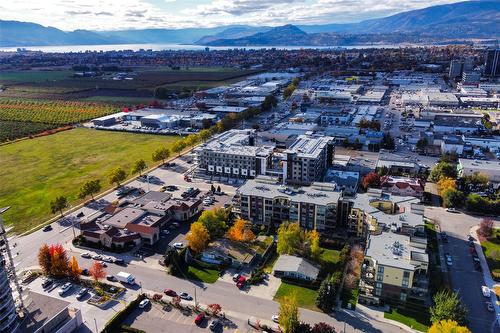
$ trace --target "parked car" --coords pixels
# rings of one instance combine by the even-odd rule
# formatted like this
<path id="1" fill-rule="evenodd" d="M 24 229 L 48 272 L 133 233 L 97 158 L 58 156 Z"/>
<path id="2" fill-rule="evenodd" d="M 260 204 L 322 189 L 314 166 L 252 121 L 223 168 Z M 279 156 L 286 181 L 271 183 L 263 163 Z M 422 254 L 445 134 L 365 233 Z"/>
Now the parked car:
<path id="1" fill-rule="evenodd" d="M 160 232 L 164 235 L 169 235 L 170 233 L 170 231 L 168 230 L 163 230 Z"/>
<path id="2" fill-rule="evenodd" d="M 273 315 L 271 319 L 272 319 L 273 322 L 278 323 L 279 321 L 279 315 Z"/>
<path id="3" fill-rule="evenodd" d="M 59 296 L 62 296 L 66 293 L 72 288 L 72 284 L 69 282 L 66 283 L 60 288 L 58 292 Z"/>
<path id="4" fill-rule="evenodd" d="M 218 320 L 214 320 L 210 323 L 209 328 L 211 331 L 215 331 L 220 324 L 221 326 L 221 322 Z"/>
<path id="5" fill-rule="evenodd" d="M 477 254 L 473 254 L 473 255 L 472 257 L 474 262 L 479 263 L 480 263 L 480 260 Z"/>
<path id="6" fill-rule="evenodd" d="M 114 261 L 114 259 L 112 257 L 108 256 L 103 256 L 102 259 L 104 262 L 111 263 L 115 262 Z"/>
<path id="7" fill-rule="evenodd" d="M 165 289 L 164 291 L 165 295 L 172 297 L 176 297 L 177 295 L 178 294 L 174 291 L 170 289 Z"/>
<path id="8" fill-rule="evenodd" d="M 179 295 L 180 298 L 186 300 L 190 301 L 191 300 L 193 299 L 192 296 L 191 297 L 188 293 L 184 292 L 181 292 Z"/>
<path id="9" fill-rule="evenodd" d="M 82 288 L 78 293 L 76 296 L 76 299 L 80 301 L 81 300 L 88 294 L 88 289 L 86 288 Z"/>
<path id="10" fill-rule="evenodd" d="M 446 258 L 446 263 L 448 266 L 452 266 L 453 264 L 451 256 Z"/>
<path id="11" fill-rule="evenodd" d="M 232 278 L 234 282 L 237 282 L 240 277 L 240 274 L 236 273 L 237 274 L 234 274 Z"/>
<path id="12" fill-rule="evenodd" d="M 54 281 L 51 279 L 44 279 L 41 285 L 43 286 L 41 287 L 45 289 L 49 287 L 53 284 Z"/>
<path id="13" fill-rule="evenodd" d="M 50 225 L 46 225 L 43 229 L 44 232 L 47 232 L 52 230 L 53 229 L 51 225 L 49 224 Z"/>
<path id="14" fill-rule="evenodd" d="M 89 276 L 89 270 L 86 268 L 85 268 L 81 270 L 80 274 L 84 276 Z"/>
<path id="15" fill-rule="evenodd" d="M 176 242 L 178 243 L 174 243 L 173 246 L 174 248 L 178 249 L 182 249 L 184 246 L 182 242 Z"/>
<path id="16" fill-rule="evenodd" d="M 459 211 L 454 208 L 450 207 L 451 208 L 447 208 L 446 211 L 452 213 L 459 213 Z"/>
<path id="17" fill-rule="evenodd" d="M 118 265 L 124 265 L 125 263 L 125 261 L 123 259 L 119 258 L 114 258 L 114 261 L 113 262 Z"/>
<path id="18" fill-rule="evenodd" d="M 111 275 L 107 275 L 106 278 L 108 281 L 117 281 L 117 278 L 115 276 Z"/>
<path id="19" fill-rule="evenodd" d="M 142 300 L 139 304 L 139 308 L 143 309 L 149 305 L 150 303 L 149 299 L 145 298 L 147 299 Z"/>
<path id="20" fill-rule="evenodd" d="M 84 258 L 90 258 L 92 257 L 90 253 L 86 252 L 85 252 L 81 254 L 81 257 Z"/>
<path id="21" fill-rule="evenodd" d="M 194 321 L 196 325 L 200 325 L 204 320 L 205 318 L 205 314 L 202 312 L 200 313 L 196 316 L 195 321 Z"/>
<path id="22" fill-rule="evenodd" d="M 102 260 L 102 256 L 97 254 L 93 255 L 92 254 L 92 259 L 97 260 Z"/>
<path id="23" fill-rule="evenodd" d="M 484 297 L 490 298 L 491 294 L 491 290 L 486 286 L 482 286 L 481 289 L 482 293 Z"/>
<path id="24" fill-rule="evenodd" d="M 470 240 L 468 242 L 468 246 L 472 248 L 474 248 L 474 242 Z"/>

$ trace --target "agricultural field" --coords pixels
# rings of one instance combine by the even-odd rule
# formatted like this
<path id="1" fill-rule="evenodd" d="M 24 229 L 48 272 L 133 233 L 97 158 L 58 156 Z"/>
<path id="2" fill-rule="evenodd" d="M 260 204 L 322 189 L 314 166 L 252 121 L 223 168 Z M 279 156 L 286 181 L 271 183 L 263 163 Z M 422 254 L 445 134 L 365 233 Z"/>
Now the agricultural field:
<path id="1" fill-rule="evenodd" d="M 66 99 L 84 99 L 90 97 L 116 95 L 114 96 L 152 98 L 156 87 L 170 85 L 179 90 L 187 85 L 192 89 L 222 85 L 243 79 L 247 76 L 259 72 L 254 70 L 242 70 L 234 68 L 215 67 L 211 68 L 205 67 L 175 70 L 168 67 L 143 67 L 134 69 L 129 75 L 130 80 L 115 80 L 112 73 L 106 73 L 102 76 L 90 77 L 72 77 L 73 72 L 68 70 L 52 71 L 28 71 L 0 72 L 0 84 L 6 88 L 0 95 L 1 96 L 13 98 L 17 97 L 28 98 Z"/>
<path id="2" fill-rule="evenodd" d="M 56 126 L 50 124 L 36 123 L 30 122 L 8 121 L 0 121 L 0 143 L 17 139 L 23 137 L 27 137 L 33 135 L 52 129 Z"/>
<path id="3" fill-rule="evenodd" d="M 92 102 L 62 101 L 17 100 L 13 99 L 0 99 L 0 120 L 7 121 L 19 121 L 34 122 L 48 124 L 63 125 L 77 123 L 101 116 L 117 112 L 117 108 L 109 105 Z"/>
<path id="4" fill-rule="evenodd" d="M 20 233 L 38 225 L 52 216 L 49 203 L 57 196 L 65 195 L 73 206 L 79 203 L 78 194 L 80 186 L 87 180 L 100 179 L 104 189 L 113 187 L 107 182 L 107 174 L 112 168 L 120 167 L 129 172 L 133 163 L 139 159 L 143 159 L 151 166 L 151 156 L 153 151 L 161 146 L 169 146 L 180 137 L 112 132 L 78 128 L 55 134 L 21 141 L 6 145 L 0 146 L 0 207 L 13 206 L 10 210 L 4 214 L 4 218 L 8 224 L 12 224 L 16 232 Z"/>

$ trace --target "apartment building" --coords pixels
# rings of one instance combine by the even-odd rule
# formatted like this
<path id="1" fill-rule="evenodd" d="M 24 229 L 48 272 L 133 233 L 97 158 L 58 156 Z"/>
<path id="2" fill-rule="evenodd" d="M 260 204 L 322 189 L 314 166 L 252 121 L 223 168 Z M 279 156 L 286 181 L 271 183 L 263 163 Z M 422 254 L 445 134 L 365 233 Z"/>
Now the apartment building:
<path id="1" fill-rule="evenodd" d="M 335 191 L 335 185 L 327 183 L 314 183 L 307 187 L 300 187 L 294 188 L 285 186 L 276 182 L 268 177 L 259 177 L 252 180 L 247 180 L 246 183 L 239 188 L 236 193 L 238 200 L 237 208 L 242 218 L 256 224 L 269 226 L 270 225 L 279 226 L 283 221 L 298 222 L 303 229 L 325 231 L 335 228 L 337 224 L 337 210 L 340 197 L 340 192 Z"/>
<path id="2" fill-rule="evenodd" d="M 284 156 L 283 165 L 283 179 L 289 183 L 298 184 L 309 184 L 313 182 L 322 180 L 327 169 L 333 164 L 334 148 L 334 138 L 327 136 L 300 135 L 292 145 L 283 152 Z"/>
<path id="3" fill-rule="evenodd" d="M 316 136 L 312 134 L 300 134 L 286 150 L 277 150 L 274 144 L 270 143 L 262 144 L 262 138 L 257 136 L 255 130 L 237 130 L 233 129 L 219 135 L 212 140 L 195 149 L 198 165 L 198 172 L 203 172 L 209 175 L 223 176 L 230 178 L 253 178 L 259 175 L 269 175 L 292 184 L 308 184 L 321 180 L 328 167 L 332 165 L 334 152 L 334 138 L 327 136 Z"/>

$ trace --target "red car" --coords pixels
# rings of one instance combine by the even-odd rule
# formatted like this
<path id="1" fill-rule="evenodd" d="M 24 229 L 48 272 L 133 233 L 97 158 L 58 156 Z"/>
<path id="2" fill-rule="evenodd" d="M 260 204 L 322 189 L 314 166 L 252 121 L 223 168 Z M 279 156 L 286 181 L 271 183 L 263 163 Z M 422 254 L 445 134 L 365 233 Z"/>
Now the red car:
<path id="1" fill-rule="evenodd" d="M 240 289 L 241 289 L 245 286 L 246 280 L 247 279 L 243 276 L 240 276 L 237 281 L 236 286 Z"/>
<path id="2" fill-rule="evenodd" d="M 174 291 L 170 289 L 165 289 L 164 292 L 167 296 L 176 297 L 177 295 L 178 294 Z"/>
<path id="3" fill-rule="evenodd" d="M 205 315 L 202 311 L 201 313 L 197 315 L 195 319 L 195 323 L 196 325 L 200 325 L 204 320 L 205 319 Z"/>

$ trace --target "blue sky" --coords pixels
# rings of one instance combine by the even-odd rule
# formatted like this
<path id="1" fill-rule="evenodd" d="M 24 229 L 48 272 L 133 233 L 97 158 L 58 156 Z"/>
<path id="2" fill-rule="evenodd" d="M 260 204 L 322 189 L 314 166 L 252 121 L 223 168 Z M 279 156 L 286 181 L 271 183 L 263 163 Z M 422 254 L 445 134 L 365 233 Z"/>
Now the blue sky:
<path id="1" fill-rule="evenodd" d="M 33 1 L 11 0 L 0 3 L 0 18 L 6 20 L 15 20 L 33 22 L 66 30 L 82 29 L 103 30 L 158 28 L 207 27 L 235 24 L 261 25 L 276 26 L 286 24 L 313 24 L 357 22 L 365 19 L 382 17 L 404 11 L 427 7 L 433 5 L 457 2 L 452 0 L 307 0 L 101 0 L 89 1 L 67 0 L 43 0 Z"/>

